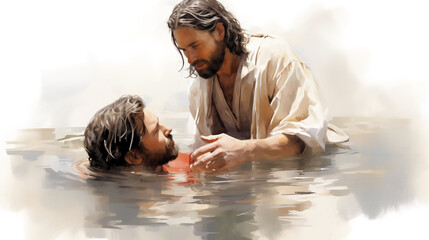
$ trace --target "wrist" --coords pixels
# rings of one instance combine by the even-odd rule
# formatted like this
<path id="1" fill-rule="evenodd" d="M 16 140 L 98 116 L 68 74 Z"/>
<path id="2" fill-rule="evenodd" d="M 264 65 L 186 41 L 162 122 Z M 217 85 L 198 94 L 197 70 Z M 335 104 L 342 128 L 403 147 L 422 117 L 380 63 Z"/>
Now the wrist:
<path id="1" fill-rule="evenodd" d="M 248 161 L 257 161 L 258 159 L 258 140 L 256 139 L 245 140 L 245 144 L 247 148 L 247 154 L 246 159 L 247 157 Z"/>

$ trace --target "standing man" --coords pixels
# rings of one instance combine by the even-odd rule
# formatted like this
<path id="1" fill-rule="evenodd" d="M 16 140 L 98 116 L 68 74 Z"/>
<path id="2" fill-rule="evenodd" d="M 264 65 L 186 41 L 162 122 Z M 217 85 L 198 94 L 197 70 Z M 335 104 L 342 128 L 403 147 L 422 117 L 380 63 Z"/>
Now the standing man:
<path id="1" fill-rule="evenodd" d="M 247 36 L 238 22 L 217 0 L 184 0 L 175 7 L 168 21 L 173 42 L 183 58 L 184 53 L 190 65 L 190 75 L 199 76 L 193 80 L 189 90 L 190 110 L 197 127 L 197 133 L 206 144 L 195 151 L 191 156 L 194 163 L 191 167 L 195 170 L 212 171 L 234 167 L 248 161 L 280 158 L 300 153 L 304 151 L 319 152 L 324 151 L 327 132 L 326 113 L 321 103 L 317 87 L 307 66 L 294 54 L 286 43 L 270 36 Z"/>

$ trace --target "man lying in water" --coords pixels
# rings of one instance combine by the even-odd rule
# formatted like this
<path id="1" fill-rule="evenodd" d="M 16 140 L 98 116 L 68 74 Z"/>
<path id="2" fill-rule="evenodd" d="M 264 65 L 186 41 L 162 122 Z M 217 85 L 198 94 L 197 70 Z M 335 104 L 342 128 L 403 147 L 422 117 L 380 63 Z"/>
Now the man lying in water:
<path id="1" fill-rule="evenodd" d="M 138 96 L 132 96 L 128 95 L 122 97 L 110 104 L 99 110 L 93 117 L 86 128 L 84 135 L 84 147 L 89 157 L 90 166 L 101 169 L 109 169 L 116 166 L 143 165 L 151 169 L 163 165 L 176 158 L 179 154 L 177 145 L 175 143 L 171 134 L 172 129 L 159 123 L 159 119 L 153 113 L 146 109 L 143 100 Z"/>

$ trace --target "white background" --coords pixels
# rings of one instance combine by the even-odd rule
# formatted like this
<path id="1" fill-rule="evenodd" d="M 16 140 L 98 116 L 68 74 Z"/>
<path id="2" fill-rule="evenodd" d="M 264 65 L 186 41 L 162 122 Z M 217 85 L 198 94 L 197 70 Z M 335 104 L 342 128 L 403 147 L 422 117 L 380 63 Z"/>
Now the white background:
<path id="1" fill-rule="evenodd" d="M 187 111 L 186 89 L 189 79 L 185 79 L 186 71 L 178 72 L 181 66 L 181 60 L 171 41 L 166 22 L 174 6 L 178 1 L 168 0 L 146 1 L 101 1 L 86 0 L 64 1 L 33 0 L 0 1 L 0 96 L 1 120 L 0 135 L 3 141 L 16 128 L 73 127 L 84 127 L 97 110 L 124 94 L 140 94 L 154 113 Z M 423 1 L 324 1 L 308 0 L 304 1 L 274 0 L 255 1 L 243 0 L 223 0 L 224 5 L 234 14 L 249 33 L 266 33 L 282 37 L 288 41 L 309 64 L 329 107 L 329 116 L 354 116 L 400 118 L 409 118 L 425 123 L 429 115 L 429 90 L 427 70 L 429 51 L 428 23 L 429 19 L 428 8 Z M 428 208 L 417 205 L 404 207 L 377 220 L 376 224 L 362 216 L 351 222 L 351 238 L 361 239 L 376 236 L 404 237 L 411 232 L 423 237 Z M 11 214 L 8 219 L 16 222 L 19 230 L 20 216 Z M 426 191 L 421 193 L 428 199 Z"/>
<path id="2" fill-rule="evenodd" d="M 166 22 L 173 7 L 178 1 L 165 0 L 161 1 L 18 1 L 0 2 L 0 94 L 2 133 L 18 128 L 65 127 L 85 126 L 95 111 L 124 94 L 140 94 L 155 113 L 187 110 L 186 88 L 189 80 L 185 78 L 186 70 L 179 72 L 181 60 L 171 41 Z M 224 4 L 240 21 L 243 27 L 250 33 L 266 33 L 282 37 L 288 41 L 309 64 L 327 102 L 330 116 L 375 116 L 407 118 L 417 118 L 428 114 L 429 96 L 426 70 L 429 38 L 427 32 L 428 15 L 422 1 L 291 1 L 266 1 L 224 0 Z"/>

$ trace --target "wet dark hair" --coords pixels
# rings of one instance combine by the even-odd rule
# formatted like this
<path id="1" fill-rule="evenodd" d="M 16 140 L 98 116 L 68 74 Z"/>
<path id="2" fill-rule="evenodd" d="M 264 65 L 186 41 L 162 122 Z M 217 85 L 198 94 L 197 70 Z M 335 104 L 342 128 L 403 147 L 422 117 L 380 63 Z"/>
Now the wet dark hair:
<path id="1" fill-rule="evenodd" d="M 245 46 L 245 33 L 238 21 L 231 13 L 226 10 L 222 4 L 215 0 L 184 0 L 175 6 L 175 7 L 167 22 L 169 28 L 171 32 L 172 41 L 182 57 L 182 69 L 184 65 L 184 59 L 182 54 L 173 35 L 173 31 L 183 26 L 192 27 L 200 30 L 209 31 L 211 34 L 215 29 L 217 23 L 221 22 L 225 29 L 225 35 L 224 42 L 232 54 L 241 55 L 247 53 Z M 192 66 L 189 67 L 190 75 L 195 75 L 196 69 Z"/>
<path id="2" fill-rule="evenodd" d="M 140 141 L 141 136 L 143 136 L 145 131 L 145 127 L 142 123 L 143 129 L 137 127 L 136 121 L 143 121 L 144 117 L 143 110 L 145 106 L 143 100 L 138 96 L 127 95 L 122 97 L 101 109 L 93 116 L 85 130 L 84 137 L 84 147 L 89 157 L 91 167 L 103 169 L 109 169 L 113 166 L 128 165 L 124 159 L 127 152 L 137 147 Z M 140 119 L 135 118 L 138 114 L 142 114 Z"/>

